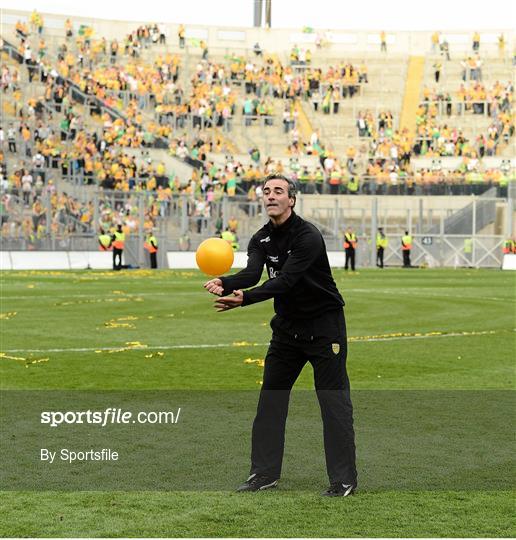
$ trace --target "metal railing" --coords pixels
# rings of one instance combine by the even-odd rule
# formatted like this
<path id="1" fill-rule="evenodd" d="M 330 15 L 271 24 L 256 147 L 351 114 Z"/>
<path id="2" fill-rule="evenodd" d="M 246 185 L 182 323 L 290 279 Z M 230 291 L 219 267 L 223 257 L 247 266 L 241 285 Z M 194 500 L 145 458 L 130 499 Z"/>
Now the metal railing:
<path id="1" fill-rule="evenodd" d="M 411 253 L 411 267 L 446 267 L 487 268 L 500 268 L 503 260 L 502 246 L 505 238 L 500 235 L 458 235 L 437 233 L 432 235 L 413 235 L 413 243 Z M 385 266 L 402 266 L 403 258 L 401 247 L 401 242 L 391 240 L 384 256 Z"/>
<path id="2" fill-rule="evenodd" d="M 427 109 L 432 106 L 436 107 L 438 115 L 455 116 L 455 115 L 463 117 L 469 114 L 476 115 L 486 116 L 495 118 L 499 112 L 510 112 L 511 108 L 511 102 L 509 101 L 505 104 L 497 104 L 495 108 L 492 101 L 484 100 L 453 100 L 449 101 L 443 98 L 443 100 L 427 101 L 423 101 L 419 104 Z"/>
<path id="3" fill-rule="evenodd" d="M 468 205 L 449 216 L 438 224 L 427 229 L 425 233 L 430 235 L 439 233 L 444 234 L 476 234 L 490 223 L 494 223 L 496 216 L 496 188 L 489 188 L 477 200 L 476 198 Z"/>
<path id="4" fill-rule="evenodd" d="M 446 207 L 446 198 L 436 207 L 431 200 L 420 196 L 419 201 L 412 199 L 406 209 L 380 197 L 371 197 L 356 207 L 349 198 L 345 201 L 340 197 L 320 199 L 299 194 L 295 211 L 315 224 L 321 231 L 330 250 L 341 250 L 344 227 L 353 226 L 360 237 L 357 258 L 359 266 L 374 266 L 376 258 L 374 240 L 377 228 L 382 225 L 389 241 L 385 259 L 386 264 L 401 265 L 401 250 L 400 239 L 404 230 L 415 231 L 412 264 L 434 266 L 498 266 L 501 261 L 502 232 L 509 234 L 512 229 L 514 205 L 511 199 L 493 199 L 491 190 L 487 197 L 476 199 L 460 210 L 450 198 Z M 200 199 L 187 194 L 175 195 L 165 200 L 159 200 L 155 192 L 128 192 L 96 190 L 90 194 L 92 213 L 86 223 L 65 208 L 60 211 L 51 208 L 48 194 L 41 198 L 44 207 L 41 228 L 36 226 L 30 207 L 20 193 L 12 194 L 2 214 L 2 246 L 4 250 L 28 249 L 33 250 L 97 250 L 98 227 L 106 218 L 103 212 L 109 208 L 114 220 L 122 219 L 129 208 L 138 222 L 127 239 L 126 259 L 131 264 L 141 266 L 146 264 L 146 254 L 142 246 L 146 232 L 143 227 L 145 216 L 153 204 L 158 211 L 154 226 L 163 250 L 193 249 L 204 239 L 217 234 L 226 227 L 230 218 L 235 217 L 238 221 L 238 235 L 241 249 L 245 249 L 251 235 L 268 219 L 259 200 L 251 200 L 244 196 L 215 198 L 209 205 Z M 486 234 L 487 226 L 493 226 L 494 234 Z M 25 228 L 21 225 L 27 220 L 34 226 Z M 474 240 L 472 249 L 469 240 Z"/>

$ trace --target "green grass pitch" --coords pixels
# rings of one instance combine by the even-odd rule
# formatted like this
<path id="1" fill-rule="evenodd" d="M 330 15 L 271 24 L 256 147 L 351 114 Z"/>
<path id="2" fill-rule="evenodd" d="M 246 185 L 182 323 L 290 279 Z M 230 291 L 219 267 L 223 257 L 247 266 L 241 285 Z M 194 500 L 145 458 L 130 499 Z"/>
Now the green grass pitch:
<path id="1" fill-rule="evenodd" d="M 224 489 L 61 491 L 9 490 L 2 481 L 0 536 L 140 536 L 287 537 L 422 536 L 514 536 L 514 421 L 515 285 L 514 274 L 493 270 L 419 270 L 385 269 L 346 274 L 341 269 L 333 272 L 344 298 L 349 341 L 348 370 L 356 402 L 355 415 L 360 489 L 354 498 L 325 500 L 319 494 L 326 486 L 319 420 L 311 434 L 307 423 L 312 412 L 294 403 L 288 423 L 284 473 L 278 489 L 258 494 L 238 495 L 231 490 L 247 476 L 250 429 L 262 373 L 259 360 L 264 357 L 270 336 L 272 301 L 220 314 L 211 309 L 212 298 L 202 288 L 203 276 L 197 271 L 48 272 L 24 271 L 2 273 L 0 382 L 2 390 L 49 390 L 184 391 L 196 396 L 227 396 L 244 391 L 250 397 L 234 417 L 243 421 L 231 428 L 244 441 L 234 456 L 215 453 L 217 448 L 195 449 L 213 459 L 214 470 L 226 483 Z M 307 364 L 295 386 L 298 393 L 313 388 L 312 370 Z M 425 406 L 397 418 L 396 406 L 414 402 L 419 394 Z M 186 483 L 203 485 L 194 469 L 181 471 Z M 397 441 L 399 432 L 410 433 L 412 445 Z M 483 453 L 482 438 L 490 438 Z M 430 409 L 441 399 L 442 408 Z"/>

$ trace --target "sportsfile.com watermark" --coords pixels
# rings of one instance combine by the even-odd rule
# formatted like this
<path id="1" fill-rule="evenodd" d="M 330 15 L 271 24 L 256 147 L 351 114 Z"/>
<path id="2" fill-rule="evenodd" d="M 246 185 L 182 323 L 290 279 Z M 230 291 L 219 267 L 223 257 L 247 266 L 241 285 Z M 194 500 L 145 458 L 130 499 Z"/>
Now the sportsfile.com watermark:
<path id="1" fill-rule="evenodd" d="M 146 424 L 177 424 L 179 421 L 181 410 L 180 406 L 176 411 L 140 411 L 136 413 L 118 408 L 113 408 L 109 407 L 102 411 L 94 411 L 90 410 L 80 411 L 45 411 L 41 412 L 41 424 L 46 424 L 52 427 L 57 427 L 64 424 L 72 424 L 70 425 L 85 424 L 97 425 L 100 427 L 105 427 L 109 425 Z"/>
<path id="2" fill-rule="evenodd" d="M 142 411 L 134 412 L 115 407 L 109 407 L 103 410 L 61 411 L 42 411 L 40 415 L 40 423 L 53 428 L 65 425 L 91 425 L 101 427 L 120 425 L 142 424 L 153 425 L 174 425 L 179 422 L 181 411 L 180 407 L 175 411 Z M 62 461 L 71 464 L 78 462 L 95 462 L 120 461 L 120 452 L 112 448 L 103 448 L 79 447 L 71 448 L 66 447 L 62 448 L 39 448 L 39 461 L 51 464 L 58 461 Z"/>

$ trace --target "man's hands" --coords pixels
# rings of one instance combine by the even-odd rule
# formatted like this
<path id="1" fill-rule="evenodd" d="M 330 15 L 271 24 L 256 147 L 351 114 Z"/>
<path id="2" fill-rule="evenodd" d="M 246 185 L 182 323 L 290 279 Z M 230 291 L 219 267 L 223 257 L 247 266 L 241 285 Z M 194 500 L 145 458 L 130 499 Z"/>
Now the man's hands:
<path id="1" fill-rule="evenodd" d="M 224 290 L 222 286 L 222 282 L 220 278 L 215 278 L 210 280 L 204 284 L 204 288 L 209 292 L 213 294 L 218 296 L 222 296 Z"/>
<path id="2" fill-rule="evenodd" d="M 215 309 L 219 312 L 226 311 L 241 306 L 243 301 L 243 290 L 233 290 L 233 296 L 229 296 L 217 298 L 214 302 Z"/>
<path id="3" fill-rule="evenodd" d="M 232 296 L 221 297 L 224 291 L 221 279 L 219 278 L 214 278 L 204 284 L 204 288 L 209 292 L 219 297 L 214 302 L 215 309 L 219 312 L 226 311 L 241 306 L 243 301 L 243 291 L 239 290 L 234 290 Z"/>

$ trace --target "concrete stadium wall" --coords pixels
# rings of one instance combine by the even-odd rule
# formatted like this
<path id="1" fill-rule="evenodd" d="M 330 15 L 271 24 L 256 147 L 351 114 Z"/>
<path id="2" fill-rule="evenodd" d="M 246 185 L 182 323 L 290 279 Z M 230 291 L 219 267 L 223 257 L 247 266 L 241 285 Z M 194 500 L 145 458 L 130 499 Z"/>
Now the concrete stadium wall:
<path id="1" fill-rule="evenodd" d="M 383 195 L 376 198 L 380 207 L 389 210 L 390 215 L 406 215 L 407 209 L 414 213 L 419 212 L 421 200 L 425 210 L 431 210 L 437 213 L 444 210 L 449 210 L 456 211 L 466 206 L 472 202 L 474 196 L 395 196 Z M 345 195 L 337 196 L 328 194 L 326 195 L 302 195 L 298 196 L 298 207 L 302 208 L 304 215 L 310 215 L 315 209 L 334 208 L 337 203 L 339 209 L 354 211 L 364 209 L 367 217 L 371 212 L 373 197 L 369 195 Z"/>
<path id="2" fill-rule="evenodd" d="M 516 254 L 506 254 L 503 259 L 502 270 L 516 270 Z"/>
<path id="3" fill-rule="evenodd" d="M 75 270 L 91 268 L 94 269 L 112 269 L 112 253 L 108 252 L 48 251 L 2 251 L 0 254 L 0 270 Z"/>
<path id="4" fill-rule="evenodd" d="M 112 252 L 85 252 L 43 251 L 39 252 L 29 251 L 0 252 L 0 271 L 15 270 L 82 270 L 86 269 L 107 270 L 112 270 Z M 173 269 L 196 269 L 195 252 L 167 252 L 168 268 Z M 342 267 L 344 263 L 344 252 L 328 252 L 330 263 L 333 267 Z M 245 268 L 247 261 L 247 252 L 236 252 L 233 268 Z"/>
<path id="5" fill-rule="evenodd" d="M 380 45 L 379 30 L 348 31 L 342 30 L 316 30 L 326 34 L 325 40 L 330 44 L 319 51 L 315 51 L 315 43 L 316 33 L 304 33 L 299 29 L 275 29 L 236 27 L 219 27 L 192 25 L 186 25 L 186 39 L 204 39 L 212 53 L 219 49 L 240 53 L 252 49 L 257 41 L 265 51 L 280 53 L 288 52 L 293 44 L 312 49 L 314 61 L 319 54 L 326 59 L 353 54 L 380 56 Z M 429 52 L 432 32 L 412 32 L 400 31 L 387 33 L 387 44 L 390 55 L 425 54 Z M 150 21 L 132 22 L 73 16 L 71 18 L 76 29 L 82 24 L 93 26 L 96 36 L 108 39 L 121 38 L 142 24 L 155 23 L 160 21 Z M 497 54 L 497 36 L 502 32 L 506 37 L 506 51 L 513 51 L 514 33 L 511 28 L 501 29 L 481 33 L 481 51 L 483 55 L 487 53 Z M 441 34 L 448 40 L 452 54 L 470 52 L 471 46 L 472 32 L 460 31 L 448 31 Z M 48 14 L 41 12 L 44 18 L 47 35 L 64 36 L 64 25 L 67 15 Z M 2 9 L 2 32 L 13 27 L 17 20 L 28 21 L 30 15 L 29 11 Z M 163 25 L 173 47 L 177 47 L 177 31 L 180 21 L 176 24 L 167 23 Z"/>
<path id="6" fill-rule="evenodd" d="M 174 269 L 186 269 L 197 268 L 194 252 L 168 252 L 167 255 L 168 267 Z M 345 262 L 345 257 L 344 252 L 329 251 L 328 256 L 331 267 L 343 267 Z M 232 268 L 236 269 L 239 268 L 245 268 L 247 263 L 247 252 L 235 252 L 235 259 Z"/>
<path id="7" fill-rule="evenodd" d="M 439 156 L 437 157 L 420 157 L 411 159 L 411 164 L 415 170 L 424 169 L 433 169 L 435 165 L 439 165 L 444 170 L 457 170 L 463 162 L 463 157 L 445 157 Z M 505 165 L 506 165 L 512 169 L 516 169 L 516 157 L 506 156 L 508 157 L 492 157 L 486 156 L 482 158 L 482 164 L 484 169 L 498 169 Z"/>
<path id="8" fill-rule="evenodd" d="M 19 270 L 45 270 L 49 271 L 66 270 L 84 270 L 88 269 L 101 270 L 112 270 L 112 254 L 97 252 L 18 252 L 12 251 L 10 252 L 0 252 L 0 271 Z M 167 252 L 167 261 L 169 269 L 178 270 L 188 270 L 197 268 L 194 252 Z M 329 251 L 328 256 L 331 268 L 343 268 L 345 261 L 345 255 L 343 251 Z M 503 255 L 502 270 L 516 270 L 516 255 Z M 247 257 L 246 252 L 236 252 L 233 270 L 246 267 Z M 489 267 L 501 267 L 497 264 L 488 264 Z"/>

